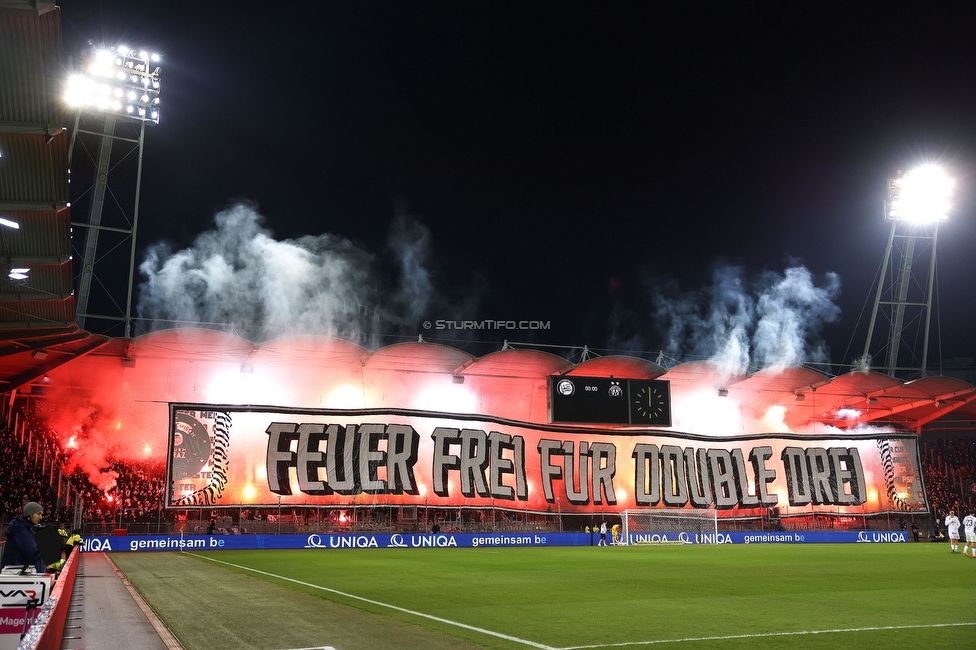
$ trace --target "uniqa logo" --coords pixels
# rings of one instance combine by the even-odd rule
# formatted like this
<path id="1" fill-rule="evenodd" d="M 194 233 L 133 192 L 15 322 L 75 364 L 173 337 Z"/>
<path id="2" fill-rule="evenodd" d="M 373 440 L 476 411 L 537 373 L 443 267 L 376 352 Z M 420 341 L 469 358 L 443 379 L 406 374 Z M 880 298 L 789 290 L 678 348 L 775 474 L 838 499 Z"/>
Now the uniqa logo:
<path id="1" fill-rule="evenodd" d="M 712 534 L 706 534 L 695 533 L 693 538 L 686 532 L 681 532 L 678 536 L 678 540 L 685 544 L 732 544 L 731 536 L 720 533 Z"/>
<path id="2" fill-rule="evenodd" d="M 403 536 L 400 534 L 393 534 L 390 539 L 388 546 L 388 548 L 407 548 L 408 546 L 404 540 Z"/>
<path id="3" fill-rule="evenodd" d="M 348 535 L 339 536 L 331 535 L 328 540 L 330 548 L 365 548 L 374 547 L 378 548 L 378 544 L 375 537 L 362 535 L 358 536 Z"/>
<path id="4" fill-rule="evenodd" d="M 378 548 L 378 544 L 375 537 L 362 535 L 358 536 L 350 535 L 330 535 L 325 543 L 319 534 L 312 534 L 308 538 L 305 548 L 366 548 L 373 547 Z"/>
<path id="5" fill-rule="evenodd" d="M 655 533 L 649 534 L 632 533 L 629 537 L 631 544 L 666 542 L 670 541 L 666 534 Z M 676 537 L 675 541 L 680 541 Z"/>
<path id="6" fill-rule="evenodd" d="M 889 543 L 908 542 L 905 533 L 897 532 L 874 532 L 869 534 L 864 531 L 858 532 L 858 542 L 877 543 Z"/>
<path id="7" fill-rule="evenodd" d="M 320 535 L 316 534 L 311 534 L 308 538 L 305 548 L 323 548 L 326 546 L 322 542 Z"/>
<path id="8" fill-rule="evenodd" d="M 410 541 L 411 546 L 416 547 L 444 547 L 457 546 L 454 536 L 440 535 L 412 535 Z"/>
<path id="9" fill-rule="evenodd" d="M 86 552 L 113 551 L 109 539 L 102 539 L 96 537 L 85 539 L 82 545 L 82 551 Z"/>

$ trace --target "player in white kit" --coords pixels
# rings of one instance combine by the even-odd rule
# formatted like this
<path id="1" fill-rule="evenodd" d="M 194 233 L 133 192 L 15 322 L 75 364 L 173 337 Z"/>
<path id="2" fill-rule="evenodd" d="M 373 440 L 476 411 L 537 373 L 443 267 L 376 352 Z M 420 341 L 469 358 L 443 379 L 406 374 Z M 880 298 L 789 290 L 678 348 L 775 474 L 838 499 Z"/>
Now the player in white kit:
<path id="1" fill-rule="evenodd" d="M 976 558 L 976 515 L 974 515 L 974 510 L 971 509 L 970 513 L 962 521 L 966 542 L 964 547 L 963 554 L 966 555 L 969 548 L 972 547 L 972 557 Z"/>
<path id="2" fill-rule="evenodd" d="M 950 548 L 953 553 L 957 552 L 958 548 L 960 522 L 954 511 L 950 511 L 948 515 L 945 519 L 945 525 L 948 530 L 948 535 L 950 542 Z"/>

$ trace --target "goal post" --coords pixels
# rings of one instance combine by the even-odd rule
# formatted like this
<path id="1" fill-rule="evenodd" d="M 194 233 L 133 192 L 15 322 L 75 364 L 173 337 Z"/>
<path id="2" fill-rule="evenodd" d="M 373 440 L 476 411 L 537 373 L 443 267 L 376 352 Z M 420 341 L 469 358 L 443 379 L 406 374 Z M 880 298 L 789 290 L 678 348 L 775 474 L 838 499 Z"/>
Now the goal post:
<path id="1" fill-rule="evenodd" d="M 625 545 L 640 544 L 681 543 L 713 544 L 718 542 L 717 509 L 686 510 L 648 509 L 626 510 L 621 514 L 621 543 Z"/>

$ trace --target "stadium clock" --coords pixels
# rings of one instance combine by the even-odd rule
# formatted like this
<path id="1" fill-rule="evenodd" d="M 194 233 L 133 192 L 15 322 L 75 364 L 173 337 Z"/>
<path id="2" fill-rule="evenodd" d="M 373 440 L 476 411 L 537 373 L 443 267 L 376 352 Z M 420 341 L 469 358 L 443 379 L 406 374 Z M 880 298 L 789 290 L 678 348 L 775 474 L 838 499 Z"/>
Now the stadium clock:
<path id="1" fill-rule="evenodd" d="M 644 424 L 652 426 L 671 426 L 670 409 L 669 381 L 649 381 L 647 382 L 631 382 L 631 395 L 630 416 L 631 424 Z"/>
<path id="2" fill-rule="evenodd" d="M 663 380 L 617 379 L 610 377 L 553 376 L 550 380 L 550 421 L 555 423 L 629 425 L 646 426 L 671 426 L 669 381 Z"/>

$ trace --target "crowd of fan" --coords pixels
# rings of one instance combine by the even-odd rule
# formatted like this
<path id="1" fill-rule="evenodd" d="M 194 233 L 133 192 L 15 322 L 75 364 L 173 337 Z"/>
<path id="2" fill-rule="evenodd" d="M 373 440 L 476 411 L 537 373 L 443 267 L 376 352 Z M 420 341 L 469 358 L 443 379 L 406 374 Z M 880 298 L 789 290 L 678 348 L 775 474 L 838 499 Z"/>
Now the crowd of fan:
<path id="1" fill-rule="evenodd" d="M 931 509 L 937 516 L 948 512 L 958 500 L 958 490 L 953 489 L 949 478 L 938 465 L 923 457 L 922 463 L 925 485 Z"/>
<path id="2" fill-rule="evenodd" d="M 976 498 L 974 479 L 976 475 L 976 439 L 968 437 L 946 438 L 924 441 L 922 447 L 922 465 L 926 489 L 932 511 L 938 517 L 944 517 L 948 511 L 968 508 Z"/>
<path id="3" fill-rule="evenodd" d="M 55 483 L 51 479 L 52 469 L 57 478 L 57 468 L 63 461 L 65 457 L 59 447 L 37 431 L 30 430 L 33 436 L 33 445 L 29 453 L 27 443 L 28 438 L 24 436 L 24 442 L 5 426 L 0 431 L 0 446 L 3 462 L 0 462 L 0 508 L 3 519 L 8 519 L 19 513 L 22 506 L 29 501 L 34 501 L 42 505 L 46 512 L 51 512 L 56 516 L 63 516 L 66 504 L 58 499 Z"/>
<path id="4" fill-rule="evenodd" d="M 165 517 L 162 509 L 163 497 L 163 473 L 161 469 L 148 465 L 135 465 L 115 460 L 109 467 L 117 476 L 114 487 L 104 491 L 93 485 L 85 474 L 79 471 L 72 474 L 72 479 L 83 499 L 84 507 L 84 519 L 89 522 L 105 523 L 156 522 Z"/>
<path id="5" fill-rule="evenodd" d="M 115 485 L 106 490 L 96 487 L 80 468 L 63 478 L 59 470 L 70 465 L 72 449 L 63 447 L 53 432 L 28 417 L 19 433 L 10 427 L 0 427 L 0 519 L 7 520 L 18 514 L 24 502 L 34 501 L 42 505 L 50 521 L 66 521 L 71 519 L 76 498 L 81 497 L 84 507 L 82 515 L 86 522 L 113 522 L 156 521 L 163 516 L 163 470 L 161 465 L 143 464 L 139 466 L 119 461 L 113 461 L 108 469 L 117 474 Z"/>
<path id="6" fill-rule="evenodd" d="M 934 449 L 936 454 L 952 467 L 957 477 L 967 486 L 971 486 L 976 472 L 976 438 L 946 438 L 935 440 L 928 444 Z"/>

